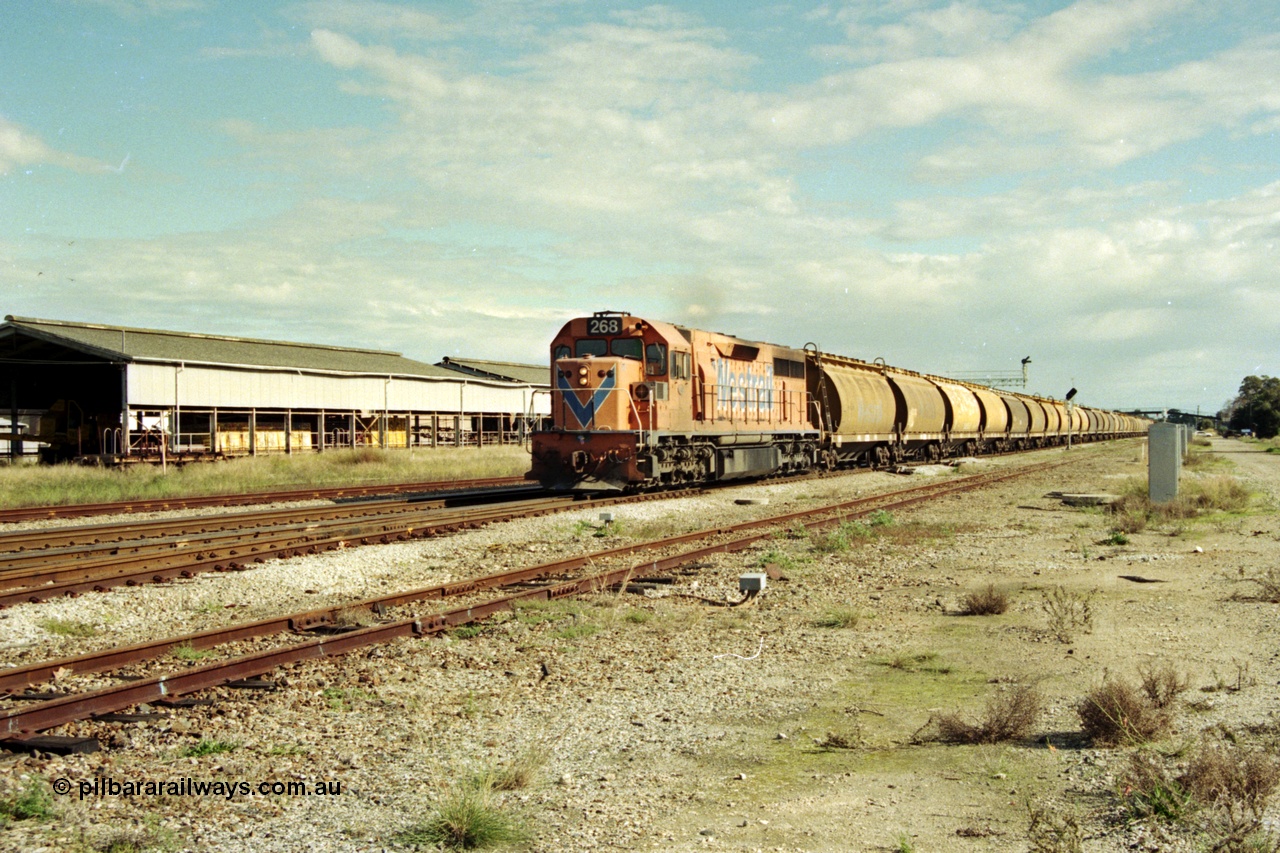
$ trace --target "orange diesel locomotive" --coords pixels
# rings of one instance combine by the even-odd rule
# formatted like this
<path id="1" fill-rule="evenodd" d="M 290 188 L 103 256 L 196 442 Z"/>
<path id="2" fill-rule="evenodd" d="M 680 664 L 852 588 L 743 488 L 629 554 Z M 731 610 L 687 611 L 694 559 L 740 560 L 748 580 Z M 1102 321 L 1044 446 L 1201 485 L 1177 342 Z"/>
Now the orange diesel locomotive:
<path id="1" fill-rule="evenodd" d="M 609 311 L 569 321 L 551 342 L 552 429 L 534 434 L 530 477 L 551 489 L 618 490 L 759 477 L 841 466 L 880 466 L 913 459 L 932 460 L 954 455 L 1047 446 L 1065 441 L 1120 437 L 1145 432 L 1146 423 L 1136 418 L 1076 406 L 1072 413 L 1059 401 L 996 390 L 819 352 L 812 345 L 798 349 L 740 339 Z"/>

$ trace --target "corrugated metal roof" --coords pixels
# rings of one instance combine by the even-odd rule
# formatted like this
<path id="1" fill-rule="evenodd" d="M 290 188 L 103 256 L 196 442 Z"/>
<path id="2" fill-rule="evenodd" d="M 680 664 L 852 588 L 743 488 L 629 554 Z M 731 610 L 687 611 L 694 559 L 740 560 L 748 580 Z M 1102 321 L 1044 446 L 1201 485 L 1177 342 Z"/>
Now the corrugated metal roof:
<path id="1" fill-rule="evenodd" d="M 456 380 L 455 372 L 406 358 L 394 352 L 202 334 L 17 317 L 10 315 L 0 333 L 10 329 L 112 361 L 144 361 L 174 363 L 197 363 L 297 369 L 344 373 L 416 376 Z"/>
<path id="2" fill-rule="evenodd" d="M 550 366 L 470 359 L 461 359 L 445 357 L 435 366 L 477 377 L 540 385 L 548 385 L 550 381 Z"/>

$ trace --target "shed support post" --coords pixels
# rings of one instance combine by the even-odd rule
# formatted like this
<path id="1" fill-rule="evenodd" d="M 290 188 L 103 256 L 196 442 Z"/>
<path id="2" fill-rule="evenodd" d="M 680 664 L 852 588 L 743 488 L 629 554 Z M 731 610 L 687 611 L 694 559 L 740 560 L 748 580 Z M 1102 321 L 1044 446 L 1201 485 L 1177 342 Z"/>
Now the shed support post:
<path id="1" fill-rule="evenodd" d="M 461 415 L 454 416 L 455 445 L 457 447 L 463 446 L 462 429 L 461 425 L 462 419 Z"/>
<path id="2" fill-rule="evenodd" d="M 430 422 L 430 446 L 434 448 L 438 447 L 439 437 L 439 414 L 432 414 Z"/>
<path id="3" fill-rule="evenodd" d="M 210 413 L 209 437 L 210 447 L 210 454 L 216 454 L 219 452 L 218 439 L 218 431 L 217 427 L 218 411 L 215 406 Z"/>
<path id="4" fill-rule="evenodd" d="M 117 453 L 126 457 L 130 455 L 131 445 L 131 436 L 130 413 L 128 400 L 127 369 L 125 365 L 120 366 L 120 380 L 122 415 L 122 447 L 117 449 Z"/>
<path id="5" fill-rule="evenodd" d="M 10 395 L 10 409 L 9 430 L 10 434 L 9 445 L 10 462 L 15 462 L 19 459 L 22 452 L 22 444 L 19 436 L 17 393 L 18 385 L 16 376 L 11 380 Z"/>
<path id="6" fill-rule="evenodd" d="M 256 409 L 251 409 L 249 413 L 249 455 L 256 455 L 257 450 L 256 433 Z"/>
<path id="7" fill-rule="evenodd" d="M 284 438 L 286 455 L 292 455 L 292 434 L 293 418 L 291 410 L 286 410 L 285 419 L 285 434 Z"/>
<path id="8" fill-rule="evenodd" d="M 325 451 L 325 413 L 323 409 L 319 413 L 317 419 L 317 445 L 319 453 Z"/>
<path id="9" fill-rule="evenodd" d="M 356 445 L 356 440 L 357 418 L 354 410 L 350 415 L 350 428 L 349 441 L 350 447 L 354 448 Z"/>

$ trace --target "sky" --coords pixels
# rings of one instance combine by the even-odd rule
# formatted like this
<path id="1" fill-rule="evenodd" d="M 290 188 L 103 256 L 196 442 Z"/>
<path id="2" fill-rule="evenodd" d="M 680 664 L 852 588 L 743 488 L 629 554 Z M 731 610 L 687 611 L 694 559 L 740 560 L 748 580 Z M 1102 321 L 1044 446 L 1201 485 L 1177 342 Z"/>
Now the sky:
<path id="1" fill-rule="evenodd" d="M 44 0 L 0 5 L 0 314 L 385 349 L 430 363 L 449 356 L 545 363 L 550 339 L 567 319 L 605 309 L 787 345 L 817 344 L 822 350 L 942 375 L 1015 372 L 1031 356 L 1029 391 L 1109 408 L 1154 407 L 1216 412 L 1248 375 L 1280 375 L 1280 3 L 1195 0 L 703 2 L 274 0 Z"/>

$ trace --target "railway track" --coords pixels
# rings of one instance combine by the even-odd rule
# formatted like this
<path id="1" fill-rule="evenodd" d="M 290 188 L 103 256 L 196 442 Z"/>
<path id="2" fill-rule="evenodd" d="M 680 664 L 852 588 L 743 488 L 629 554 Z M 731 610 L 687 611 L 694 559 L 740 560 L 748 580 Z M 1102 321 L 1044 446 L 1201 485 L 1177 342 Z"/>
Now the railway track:
<path id="1" fill-rule="evenodd" d="M 285 558 L 361 544 L 381 544 L 436 535 L 517 517 L 527 517 L 589 506 L 607 506 L 626 501 L 657 499 L 655 495 L 597 498 L 587 501 L 570 496 L 544 496 L 534 487 L 513 491 L 484 492 L 451 499 L 387 499 L 335 508 L 312 508 L 221 516 L 212 521 L 205 519 L 158 522 L 144 526 L 141 538 L 133 538 L 115 525 L 52 535 L 49 547 L 34 547 L 29 534 L 0 535 L 0 607 L 177 578 L 188 578 L 205 571 L 236 570 L 273 558 Z"/>
<path id="2" fill-rule="evenodd" d="M 39 520 L 85 517 L 100 515 L 121 515 L 215 507 L 227 507 L 320 500 L 338 500 L 402 494 L 512 487 L 527 482 L 521 477 L 505 477 L 441 481 L 434 481 L 331 487 L 312 487 L 252 493 L 127 500 L 111 502 L 6 508 L 0 510 L 0 524 Z"/>
<path id="3" fill-rule="evenodd" d="M 44 693 L 9 694 L 8 700 L 26 700 L 0 717 L 0 744 L 14 748 L 55 748 L 66 745 L 36 738 L 36 733 L 81 720 L 113 713 L 143 703 L 166 702 L 184 694 L 263 675 L 282 665 L 346 653 L 358 648 L 403 637 L 435 636 L 452 627 L 482 619 L 528 600 L 550 600 L 617 587 L 641 576 L 657 576 L 714 554 L 739 551 L 769 536 L 778 528 L 800 524 L 815 530 L 880 510 L 896 510 L 1066 464 L 1051 462 L 949 480 L 718 528 L 625 546 L 535 566 L 394 594 L 341 607 L 302 612 L 214 630 L 42 663 L 0 673 L 0 689 L 12 691 L 49 680 L 110 671 L 142 661 L 153 661 L 180 646 L 209 649 L 235 641 L 281 634 L 327 632 L 268 649 L 174 672 L 149 675 L 84 692 L 55 695 Z M 392 616 L 392 611 L 430 600 L 468 599 L 459 606 L 426 615 Z M 345 629 L 337 626 L 340 614 L 363 612 L 383 621 L 375 625 Z M 589 572 L 585 570 L 640 555 L 648 555 L 642 562 Z M 479 594 L 496 589 L 506 594 L 484 599 Z"/>

